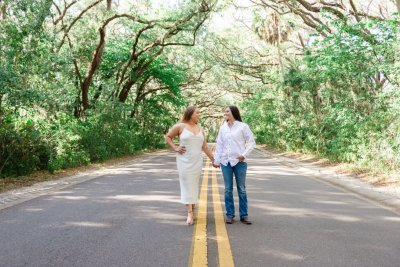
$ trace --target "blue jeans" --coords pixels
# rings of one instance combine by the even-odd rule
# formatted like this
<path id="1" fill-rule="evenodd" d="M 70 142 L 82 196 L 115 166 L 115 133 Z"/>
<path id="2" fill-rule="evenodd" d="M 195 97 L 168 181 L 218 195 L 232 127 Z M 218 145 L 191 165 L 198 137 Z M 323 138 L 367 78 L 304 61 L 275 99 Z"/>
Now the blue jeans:
<path id="1" fill-rule="evenodd" d="M 247 196 L 245 182 L 246 178 L 247 164 L 246 162 L 240 162 L 232 167 L 229 162 L 227 166 L 221 164 L 221 168 L 224 180 L 225 188 L 225 199 L 226 217 L 235 217 L 235 209 L 233 195 L 233 174 L 235 175 L 236 185 L 238 193 L 239 199 L 239 211 L 240 217 L 248 216 Z"/>

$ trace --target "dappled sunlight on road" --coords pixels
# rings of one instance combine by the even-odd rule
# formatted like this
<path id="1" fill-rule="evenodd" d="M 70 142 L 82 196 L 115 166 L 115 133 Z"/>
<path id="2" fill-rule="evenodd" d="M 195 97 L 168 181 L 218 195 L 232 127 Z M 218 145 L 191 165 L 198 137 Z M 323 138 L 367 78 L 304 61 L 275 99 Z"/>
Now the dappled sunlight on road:
<path id="1" fill-rule="evenodd" d="M 364 222 L 371 222 L 378 219 L 365 216 L 361 210 L 370 210 L 377 209 L 377 207 L 364 202 L 360 202 L 357 198 L 342 189 L 335 188 L 324 183 L 320 183 L 308 178 L 303 175 L 296 174 L 296 172 L 281 165 L 276 165 L 274 160 L 257 159 L 254 165 L 249 164 L 247 190 L 250 201 L 251 208 L 258 214 L 262 214 L 265 216 L 275 216 L 304 219 L 320 219 L 347 223 Z M 392 218 L 388 217 L 380 220 L 393 221 L 398 221 L 398 218 Z M 354 214 L 348 211 L 356 207 L 360 212 Z"/>
<path id="2" fill-rule="evenodd" d="M 347 205 L 347 203 L 339 201 L 333 201 L 319 200 L 321 201 L 316 200 L 315 202 L 318 203 L 330 205 Z"/>
<path id="3" fill-rule="evenodd" d="M 269 166 L 250 166 L 248 169 L 247 173 L 251 175 L 259 174 L 266 175 L 279 175 L 292 176 L 297 175 L 293 172 L 289 172 L 280 166 L 272 167 L 268 165 Z"/>
<path id="4" fill-rule="evenodd" d="M 257 188 L 248 186 L 247 188 L 247 192 L 253 194 L 264 194 L 287 195 L 298 195 L 300 194 L 295 192 L 281 191 L 277 191 L 265 190 L 265 188 Z M 262 201 L 264 200 L 259 200 L 255 199 L 254 201 Z"/>
<path id="5" fill-rule="evenodd" d="M 386 216 L 382 218 L 383 220 L 396 222 L 400 222 L 400 217 L 390 217 Z"/>
<path id="6" fill-rule="evenodd" d="M 276 250 L 268 250 L 260 252 L 269 256 L 271 256 L 280 259 L 292 261 L 299 261 L 304 259 L 304 257 L 300 255 L 280 251 Z"/>
<path id="7" fill-rule="evenodd" d="M 166 166 L 170 164 L 160 163 L 141 163 L 140 166 Z"/>
<path id="8" fill-rule="evenodd" d="M 59 199 L 74 200 L 83 200 L 88 199 L 88 197 L 82 196 L 52 196 L 52 198 Z"/>
<path id="9" fill-rule="evenodd" d="M 165 169 L 159 170 L 161 169 L 153 168 L 149 169 L 137 167 L 133 168 L 127 168 L 115 170 L 109 173 L 115 175 L 124 174 L 131 175 L 137 173 L 158 173 L 162 172 L 164 174 L 169 173 L 169 174 L 177 172 L 175 170 L 171 169 L 172 170 Z"/>
<path id="10" fill-rule="evenodd" d="M 72 194 L 76 192 L 73 191 L 58 191 L 54 192 L 54 194 Z M 77 190 L 78 190 L 78 188 L 74 189 Z"/>
<path id="11" fill-rule="evenodd" d="M 38 250 L 42 255 L 51 254 L 51 259 L 60 255 L 67 257 L 78 254 L 89 247 L 89 255 L 94 251 L 108 259 L 110 250 L 114 255 L 122 250 L 129 259 L 156 247 L 162 255 L 169 252 L 174 256 L 181 252 L 180 258 L 189 257 L 194 227 L 188 227 L 185 222 L 187 214 L 185 205 L 181 204 L 178 173 L 176 169 L 175 156 L 160 158 L 153 163 L 127 165 L 107 171 L 94 180 L 87 181 L 62 189 L 58 189 L 34 200 L 15 207 L 13 214 L 4 209 L 0 225 L 9 246 L 8 255 L 20 247 L 42 240 Z M 392 244 L 397 244 L 393 234 L 397 234 L 400 218 L 343 190 L 318 181 L 268 159 L 249 159 L 247 189 L 249 204 L 249 215 L 254 224 L 250 227 L 242 225 L 237 217 L 235 223 L 227 227 L 229 239 L 236 266 L 329 266 L 331 255 L 344 255 L 343 258 L 351 259 L 363 250 L 393 257 L 393 245 L 385 243 L 385 240 L 394 240 Z M 223 201 L 224 186 L 221 171 L 217 170 L 219 192 Z M 215 224 L 213 211 L 209 210 L 210 219 L 207 223 L 207 229 L 212 231 Z M 238 211 L 238 201 L 236 185 L 234 189 L 236 211 Z M 216 244 L 217 240 L 213 234 L 208 237 L 208 241 Z M 16 232 L 22 239 L 13 239 Z M 63 252 L 67 249 L 71 249 L 71 254 Z M 215 170 L 212 166 L 207 171 Z"/>
<path id="12" fill-rule="evenodd" d="M 322 212 L 317 210 L 301 208 L 290 208 L 278 206 L 265 205 L 261 204 L 253 204 L 252 206 L 258 209 L 267 211 L 269 216 L 285 216 L 303 218 L 308 218 L 313 217 L 323 219 L 327 219 L 340 221 L 345 222 L 357 222 L 362 219 L 352 216 L 348 216 L 341 214 Z"/>
<path id="13" fill-rule="evenodd" d="M 152 220 L 157 222 L 157 224 L 161 223 L 162 224 L 184 225 L 186 217 L 186 212 L 182 207 L 182 211 L 178 213 L 174 213 L 166 211 L 161 210 L 159 207 L 139 206 L 137 208 L 141 215 L 140 215 L 142 219 L 147 220 Z"/>
<path id="14" fill-rule="evenodd" d="M 24 211 L 31 212 L 37 212 L 44 211 L 44 209 L 38 208 L 28 208 L 24 209 Z"/>
<path id="15" fill-rule="evenodd" d="M 161 194 L 166 195 L 170 194 L 168 195 L 174 195 L 174 196 L 176 195 L 172 193 L 174 192 L 168 191 L 163 191 L 154 190 L 150 191 L 146 191 L 147 194 Z"/>
<path id="16" fill-rule="evenodd" d="M 90 227 L 99 228 L 108 228 L 112 226 L 111 224 L 104 223 L 92 222 L 86 221 L 82 221 L 80 222 L 65 222 L 65 225 L 70 226 Z"/>
<path id="17" fill-rule="evenodd" d="M 139 201 L 150 201 L 150 202 L 154 201 L 171 202 L 175 203 L 179 203 L 179 199 L 177 196 L 161 195 L 151 195 L 145 194 L 147 195 L 119 195 L 106 197 L 106 199 L 117 200 L 126 201 L 130 201 L 134 202 Z"/>

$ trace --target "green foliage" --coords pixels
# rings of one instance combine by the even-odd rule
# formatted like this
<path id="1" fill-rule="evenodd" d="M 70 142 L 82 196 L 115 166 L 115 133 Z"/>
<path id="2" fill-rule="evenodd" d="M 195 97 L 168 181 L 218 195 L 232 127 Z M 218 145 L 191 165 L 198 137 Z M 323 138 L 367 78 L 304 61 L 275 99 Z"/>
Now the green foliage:
<path id="1" fill-rule="evenodd" d="M 22 175 L 30 173 L 35 170 L 40 169 L 44 169 L 48 167 L 49 158 L 51 153 L 51 148 L 43 139 L 43 137 L 34 122 L 31 120 L 16 121 L 14 117 L 8 116 L 0 129 L 0 177 L 12 175 Z"/>
<path id="2" fill-rule="evenodd" d="M 78 19 L 64 39 L 64 31 L 76 17 L 75 13 L 90 2 L 83 1 L 69 9 L 63 16 L 64 21 L 56 20 L 60 17 L 53 1 L 3 0 L 7 5 L 5 17 L 0 22 L 0 177 L 25 174 L 41 169 L 53 171 L 130 154 L 146 149 L 164 146 L 163 134 L 178 120 L 182 107 L 189 103 L 202 103 L 206 106 L 221 105 L 234 101 L 232 95 L 223 91 L 236 91 L 244 96 L 257 92 L 244 103 L 245 118 L 252 126 L 259 142 L 284 149 L 310 152 L 326 156 L 339 161 L 354 162 L 364 167 L 375 166 L 379 169 L 399 169 L 400 124 L 398 115 L 400 110 L 399 80 L 400 58 L 399 25 L 397 19 L 381 21 L 370 20 L 352 24 L 334 20 L 329 26 L 335 30 L 325 38 L 317 36 L 301 59 L 293 60 L 286 70 L 283 83 L 279 73 L 256 56 L 264 53 L 242 53 L 240 46 L 248 42 L 234 32 L 230 38 L 212 38 L 207 45 L 207 35 L 200 29 L 195 35 L 196 42 L 205 41 L 203 49 L 187 46 L 178 48 L 180 43 L 192 43 L 197 22 L 207 18 L 206 8 L 195 1 L 181 1 L 175 5 L 161 4 L 165 9 L 154 6 L 149 2 L 131 3 L 131 15 L 141 19 L 154 21 L 154 25 L 145 30 L 142 23 L 126 18 L 114 19 L 106 28 L 105 45 L 89 83 L 88 94 L 88 107 L 82 110 L 83 93 L 82 84 L 86 77 L 99 39 L 99 29 L 108 18 L 112 18 L 114 10 L 105 11 L 105 5 L 100 4 Z M 166 29 L 195 10 L 203 11 L 179 26 L 166 38 Z M 224 8 L 231 1 L 222 1 L 212 8 Z M 257 91 L 260 84 L 255 85 L 261 79 L 266 88 Z M 169 45 L 159 46 L 163 36 Z M 216 120 L 208 126 L 218 130 Z M 208 73 L 202 72 L 214 64 L 214 68 Z M 144 29 L 137 42 L 135 37 Z M 188 85 L 182 93 L 182 84 Z M 230 50 L 228 43 L 235 43 Z"/>
<path id="3" fill-rule="evenodd" d="M 41 129 L 46 135 L 46 140 L 52 148 L 52 152 L 50 155 L 48 170 L 53 171 L 88 164 L 91 160 L 89 153 L 83 149 L 81 142 L 81 133 L 84 129 L 79 125 L 79 121 L 71 116 L 62 113 L 58 113 L 55 119 L 50 124 L 43 121 Z"/>
<path id="4" fill-rule="evenodd" d="M 274 89 L 261 92 L 245 102 L 244 107 L 246 111 L 245 116 L 255 130 L 258 141 L 283 149 L 315 153 L 338 161 L 351 162 L 372 170 L 388 171 L 398 169 L 400 165 L 399 136 L 398 131 L 399 119 L 398 115 L 399 97 L 396 93 L 400 76 L 398 47 L 400 43 L 398 37 L 399 24 L 395 19 L 385 21 L 373 21 L 358 23 L 351 25 L 338 21 L 332 23 L 337 29 L 327 37 L 314 42 L 307 50 L 303 58 L 290 66 L 286 72 L 284 83 Z"/>
<path id="5" fill-rule="evenodd" d="M 127 19 L 116 20 L 107 27 L 106 42 L 103 54 L 89 87 L 90 108 L 81 114 L 73 113 L 81 107 L 81 87 L 98 41 L 99 35 L 98 28 L 113 14 L 100 8 L 92 10 L 77 21 L 62 44 L 63 30 L 76 16 L 69 13 L 70 9 L 64 16 L 64 27 L 61 21 L 54 23 L 59 17 L 55 2 L 47 0 L 31 1 L 24 0 L 6 1 L 6 10 L 5 19 L 0 19 L 0 177 L 27 174 L 37 170 L 45 170 L 54 171 L 130 154 L 146 149 L 166 146 L 162 136 L 177 119 L 177 115 L 185 102 L 179 85 L 188 81 L 187 70 L 161 54 L 145 68 L 141 69 L 144 63 L 152 57 L 159 48 L 143 51 L 127 70 L 126 78 L 132 78 L 134 83 L 126 100 L 122 104 L 118 98 L 118 93 L 126 82 L 117 80 L 132 55 L 132 46 L 135 41 L 135 35 L 144 26 Z M 137 51 L 156 41 L 165 30 L 160 25 L 169 25 L 174 23 L 174 19 L 180 19 L 198 4 L 187 3 L 184 11 L 165 15 L 161 24 L 144 32 L 138 42 Z M 173 37 L 176 42 L 192 40 L 192 35 L 189 30 L 192 26 L 192 22 L 182 26 L 188 29 Z M 174 53 L 173 47 L 162 48 L 170 54 Z"/>
<path id="6" fill-rule="evenodd" d="M 142 146 L 138 130 L 127 126 L 135 123 L 130 119 L 122 120 L 117 112 L 111 113 L 112 112 L 103 114 L 91 116 L 84 121 L 80 123 L 81 133 L 81 140 L 79 141 L 85 151 L 87 151 L 90 157 L 91 161 L 100 161 L 111 158 L 135 153 L 141 149 L 152 147 L 145 144 Z"/>
<path id="7" fill-rule="evenodd" d="M 36 170 L 46 170 L 53 171 L 78 166 L 135 153 L 142 150 L 161 146 L 165 130 L 171 121 L 156 114 L 157 109 L 146 113 L 147 118 L 145 127 L 141 128 L 134 119 L 122 119 L 117 109 L 113 112 L 101 114 L 92 114 L 82 121 L 64 113 L 57 113 L 52 121 L 41 119 L 34 121 L 30 119 L 23 120 L 17 116 L 8 116 L 0 129 L 0 177 L 28 174 Z"/>

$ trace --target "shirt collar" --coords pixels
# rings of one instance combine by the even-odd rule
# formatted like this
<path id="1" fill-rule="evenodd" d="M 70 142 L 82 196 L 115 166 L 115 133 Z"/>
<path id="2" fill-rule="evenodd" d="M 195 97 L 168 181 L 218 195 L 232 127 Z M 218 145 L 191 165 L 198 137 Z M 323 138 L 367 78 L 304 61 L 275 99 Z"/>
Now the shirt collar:
<path id="1" fill-rule="evenodd" d="M 235 120 L 232 126 L 238 125 L 240 122 L 236 120 Z M 229 127 L 228 123 L 225 119 L 224 125 L 227 127 Z"/>

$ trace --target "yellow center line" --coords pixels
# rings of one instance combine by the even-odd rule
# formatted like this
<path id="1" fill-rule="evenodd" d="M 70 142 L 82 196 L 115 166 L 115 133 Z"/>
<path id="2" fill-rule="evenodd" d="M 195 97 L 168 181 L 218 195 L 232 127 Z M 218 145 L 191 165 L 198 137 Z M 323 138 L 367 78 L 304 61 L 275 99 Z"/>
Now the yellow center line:
<path id="1" fill-rule="evenodd" d="M 208 265 L 207 252 L 207 203 L 208 183 L 210 163 L 210 159 L 207 159 L 202 181 L 199 203 L 198 207 L 197 218 L 195 224 L 194 237 L 192 243 L 192 247 L 191 256 L 189 259 L 189 267 L 204 267 Z"/>
<path id="2" fill-rule="evenodd" d="M 216 235 L 218 250 L 218 262 L 220 267 L 234 267 L 234 263 L 231 249 L 224 219 L 224 215 L 222 209 L 218 187 L 217 177 L 215 168 L 213 168 L 212 173 L 212 192 L 214 211 L 215 223 L 216 231 Z"/>

